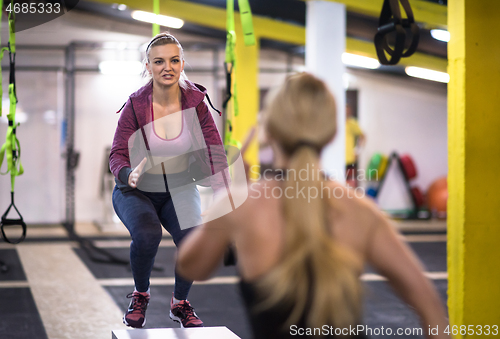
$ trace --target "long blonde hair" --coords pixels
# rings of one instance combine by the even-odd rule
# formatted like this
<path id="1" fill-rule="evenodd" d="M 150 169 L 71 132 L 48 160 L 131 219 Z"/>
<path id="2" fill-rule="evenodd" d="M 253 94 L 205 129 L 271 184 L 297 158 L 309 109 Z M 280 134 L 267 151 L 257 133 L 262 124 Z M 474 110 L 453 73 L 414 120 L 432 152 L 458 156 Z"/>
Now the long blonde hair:
<path id="1" fill-rule="evenodd" d="M 322 177 L 308 174 L 307 180 L 300 180 L 300 176 L 288 175 L 283 190 L 294 194 L 286 194 L 282 204 L 286 225 L 284 247 L 278 266 L 258 282 L 258 290 L 263 298 L 263 302 L 257 305 L 256 311 L 276 307 L 291 307 L 292 311 L 284 326 L 295 324 L 306 314 L 305 320 L 308 327 L 320 327 L 324 325 L 332 325 L 338 328 L 343 328 L 356 325 L 361 315 L 361 286 L 359 281 L 360 265 L 353 253 L 336 242 L 331 233 L 327 213 L 334 202 L 326 188 Z M 319 153 L 322 148 L 333 139 L 336 132 L 336 106 L 334 98 L 323 81 L 307 73 L 290 76 L 268 104 L 265 110 L 265 128 L 270 137 L 278 143 L 288 158 L 287 171 L 297 173 L 320 167 Z M 315 197 L 306 196 L 298 192 L 310 192 L 314 187 L 319 194 Z"/>
<path id="2" fill-rule="evenodd" d="M 151 83 L 152 78 L 147 69 L 145 64 L 149 63 L 149 55 L 150 51 L 153 47 L 170 44 L 175 44 L 179 48 L 180 56 L 181 60 L 185 62 L 184 55 L 184 51 L 182 46 L 178 40 L 174 36 L 168 32 L 163 32 L 158 34 L 150 40 L 148 44 L 145 52 L 145 56 L 142 62 L 142 76 L 148 79 Z M 187 87 L 186 81 L 188 79 L 183 69 L 181 73 L 179 80 L 179 86 L 183 88 Z"/>

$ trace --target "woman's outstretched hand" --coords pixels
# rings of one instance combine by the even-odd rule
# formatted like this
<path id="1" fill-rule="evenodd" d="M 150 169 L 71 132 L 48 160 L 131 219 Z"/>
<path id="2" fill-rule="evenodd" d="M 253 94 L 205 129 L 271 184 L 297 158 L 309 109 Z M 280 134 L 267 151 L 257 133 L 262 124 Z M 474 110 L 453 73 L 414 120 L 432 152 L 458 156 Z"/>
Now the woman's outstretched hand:
<path id="1" fill-rule="evenodd" d="M 136 188 L 139 178 L 142 173 L 144 167 L 147 161 L 147 158 L 145 157 L 138 166 L 136 166 L 130 174 L 128 178 L 128 185 L 133 188 Z"/>

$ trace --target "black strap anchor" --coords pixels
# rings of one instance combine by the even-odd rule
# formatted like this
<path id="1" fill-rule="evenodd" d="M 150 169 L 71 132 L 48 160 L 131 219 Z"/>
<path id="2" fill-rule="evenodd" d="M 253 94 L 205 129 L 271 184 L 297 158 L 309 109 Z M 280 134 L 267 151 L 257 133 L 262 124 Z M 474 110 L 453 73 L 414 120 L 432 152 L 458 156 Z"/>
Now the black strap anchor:
<path id="1" fill-rule="evenodd" d="M 27 226 L 23 219 L 22 215 L 20 213 L 14 203 L 14 192 L 11 192 L 11 203 L 1 218 L 1 222 L 0 227 L 2 235 L 5 241 L 12 244 L 17 244 L 21 242 L 25 239 Z M 14 241 L 8 238 L 5 232 L 5 227 L 9 227 L 11 226 L 21 226 L 22 230 L 22 234 L 21 237 Z M 8 218 L 7 216 L 12 207 L 18 213 L 19 218 Z"/>
<path id="2" fill-rule="evenodd" d="M 415 22 L 412 10 L 408 0 L 384 0 L 379 22 L 378 32 L 375 35 L 374 41 L 378 58 L 381 64 L 386 65 L 394 65 L 398 63 L 402 57 L 409 57 L 415 52 L 418 46 L 419 38 L 419 27 Z M 395 41 L 394 48 L 390 48 L 388 41 L 388 35 L 395 31 Z M 406 51 L 404 50 L 406 41 L 407 29 L 411 30 L 411 40 L 410 45 Z M 400 2 L 407 16 L 406 20 L 402 18 L 400 8 Z M 385 52 L 391 56 L 389 60 Z"/>
<path id="3" fill-rule="evenodd" d="M 222 105 L 225 110 L 232 96 L 232 80 L 233 64 L 231 63 L 232 64 L 225 63 L 224 66 L 226 77 L 226 95 L 224 99 L 223 105 Z"/>

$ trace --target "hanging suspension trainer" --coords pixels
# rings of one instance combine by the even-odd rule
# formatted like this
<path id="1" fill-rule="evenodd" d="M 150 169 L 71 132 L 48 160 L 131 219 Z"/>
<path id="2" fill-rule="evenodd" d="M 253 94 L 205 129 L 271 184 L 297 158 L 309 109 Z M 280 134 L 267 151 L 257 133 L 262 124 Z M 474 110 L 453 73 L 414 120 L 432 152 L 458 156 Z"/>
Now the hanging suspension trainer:
<path id="1" fill-rule="evenodd" d="M 375 34 L 374 41 L 377 54 L 379 60 L 382 65 L 394 65 L 398 63 L 402 57 L 409 57 L 417 50 L 419 39 L 419 27 L 415 22 L 412 10 L 408 0 L 384 0 L 382 9 L 379 20 L 379 25 L 377 33 Z M 389 47 L 388 36 L 391 32 L 395 32 L 395 37 L 394 48 Z M 407 18 L 403 19 L 401 15 L 400 3 L 406 13 Z M 407 43 L 407 30 L 411 31 L 411 40 Z M 386 53 L 391 56 L 389 60 L 385 53 Z M 407 45 L 409 45 L 406 51 L 404 50 Z"/>
<path id="2" fill-rule="evenodd" d="M 236 74 L 237 61 L 236 58 L 236 37 L 234 11 L 234 0 L 227 0 L 226 5 L 226 32 L 227 30 L 225 53 L 224 68 L 226 76 L 226 96 L 223 103 L 223 108 L 225 120 L 224 135 L 224 143 L 228 157 L 230 156 L 230 152 L 231 146 L 235 147 L 239 150 L 242 146 L 240 142 L 232 137 L 233 129 L 233 119 L 239 115 L 239 109 L 236 80 L 233 81 L 233 74 Z M 251 9 L 248 0 L 238 0 L 240 16 L 245 46 L 255 45 L 255 37 Z M 233 247 L 229 246 L 224 255 L 224 266 L 231 266 L 236 264 L 236 257 Z"/>
<path id="3" fill-rule="evenodd" d="M 5 156 L 7 164 L 7 171 L 0 174 L 6 174 L 10 172 L 11 180 L 11 202 L 1 219 L 0 227 L 4 240 L 9 243 L 16 244 L 22 242 L 26 236 L 26 225 L 21 214 L 15 205 L 14 196 L 15 180 L 16 176 L 22 175 L 24 171 L 21 161 L 21 152 L 20 143 L 17 137 L 16 132 L 17 128 L 20 124 L 15 121 L 17 102 L 15 75 L 16 42 L 15 37 L 15 15 L 14 11 L 10 11 L 8 16 L 9 28 L 9 40 L 7 48 L 2 48 L 0 52 L 0 60 L 3 59 L 3 55 L 5 51 L 9 52 L 10 71 L 9 78 L 9 102 L 10 100 L 8 119 L 8 127 L 6 135 L 6 140 L 0 150 L 0 165 L 1 167 Z M 22 235 L 16 240 L 12 240 L 7 237 L 4 228 L 9 226 L 21 226 L 22 230 Z M 9 218 L 8 215 L 12 208 L 18 214 L 18 218 Z M 3 8 L 3 0 L 0 0 L 0 8 Z M 0 89 L 0 98 L 3 94 Z M 13 5 L 13 0 L 11 0 L 11 8 Z M 0 107 L 0 117 L 2 112 Z"/>
<path id="4" fill-rule="evenodd" d="M 231 79 L 236 72 L 237 63 L 235 50 L 236 46 L 236 37 L 234 11 L 234 0 L 227 0 L 226 5 L 226 28 L 227 32 L 225 54 L 224 68 L 226 76 L 226 96 L 223 103 L 223 108 L 225 113 L 224 144 L 234 146 L 241 148 L 241 143 L 231 137 L 233 129 L 232 122 L 233 117 L 239 116 L 239 110 L 236 80 Z M 240 13 L 240 17 L 243 33 L 245 46 L 255 45 L 255 39 L 251 9 L 248 0 L 238 0 Z M 233 105 L 229 106 L 230 102 Z"/>

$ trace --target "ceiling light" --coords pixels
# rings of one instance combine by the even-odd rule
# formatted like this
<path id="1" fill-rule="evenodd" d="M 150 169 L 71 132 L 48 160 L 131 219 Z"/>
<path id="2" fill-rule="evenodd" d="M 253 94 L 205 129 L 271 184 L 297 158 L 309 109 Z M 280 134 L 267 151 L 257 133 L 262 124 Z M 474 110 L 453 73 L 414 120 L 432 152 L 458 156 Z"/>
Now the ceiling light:
<path id="1" fill-rule="evenodd" d="M 136 20 L 150 23 L 173 28 L 177 29 L 183 27 L 184 21 L 180 19 L 163 15 L 158 15 L 153 13 L 141 11 L 133 11 L 131 15 Z"/>
<path id="2" fill-rule="evenodd" d="M 427 69 L 418 67 L 410 66 L 405 68 L 405 70 L 406 74 L 410 76 L 428 80 L 440 82 L 444 83 L 448 83 L 450 79 L 450 77 L 448 73 Z"/>
<path id="3" fill-rule="evenodd" d="M 447 42 L 449 42 L 450 38 L 450 34 L 447 30 L 437 29 L 432 29 L 430 32 L 432 37 L 437 40 Z"/>
<path id="4" fill-rule="evenodd" d="M 347 53 L 343 53 L 342 56 L 342 61 L 345 65 L 350 66 L 366 68 L 371 69 L 377 69 L 380 65 L 380 63 L 376 59 L 359 55 Z"/>
<path id="5" fill-rule="evenodd" d="M 128 8 L 127 5 L 123 4 L 113 3 L 111 6 L 111 8 L 116 9 L 121 11 L 125 11 Z"/>
<path id="6" fill-rule="evenodd" d="M 114 61 L 103 61 L 99 63 L 99 69 L 102 74 L 123 75 L 139 75 L 142 71 L 142 63 L 139 61 L 118 61 L 112 60 Z"/>

